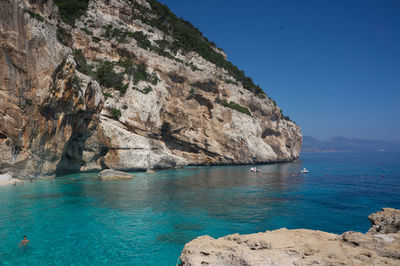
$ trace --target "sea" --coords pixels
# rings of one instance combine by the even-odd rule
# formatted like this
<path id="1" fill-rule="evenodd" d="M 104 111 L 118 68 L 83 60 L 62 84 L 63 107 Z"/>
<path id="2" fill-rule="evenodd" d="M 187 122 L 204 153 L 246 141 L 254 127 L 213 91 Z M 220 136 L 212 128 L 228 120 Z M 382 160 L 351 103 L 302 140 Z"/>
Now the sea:
<path id="1" fill-rule="evenodd" d="M 304 153 L 295 162 L 257 165 L 262 173 L 251 173 L 249 165 L 232 166 L 188 167 L 180 169 L 158 171 L 154 174 L 138 172 L 133 180 L 100 181 L 96 179 L 97 173 L 82 173 L 59 176 L 55 179 L 20 183 L 15 186 L 0 186 L 0 265 L 175 265 L 186 242 L 202 235 L 209 235 L 215 238 L 234 233 L 248 234 L 281 228 L 302 228 L 320 230 L 340 234 L 346 231 L 366 232 L 370 226 L 368 215 L 385 207 L 400 208 L 400 152 L 382 152 L 350 153 Z M 25 234 L 30 241 L 28 247 L 19 248 L 18 243 Z M 305 167 L 311 171 L 306 175 L 298 172 Z"/>

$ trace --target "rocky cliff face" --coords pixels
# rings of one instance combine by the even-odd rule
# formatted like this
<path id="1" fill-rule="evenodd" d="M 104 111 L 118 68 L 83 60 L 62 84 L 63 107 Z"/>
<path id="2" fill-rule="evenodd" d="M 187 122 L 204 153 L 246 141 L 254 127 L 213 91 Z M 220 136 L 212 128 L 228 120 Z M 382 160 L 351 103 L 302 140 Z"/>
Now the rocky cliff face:
<path id="1" fill-rule="evenodd" d="M 0 174 L 7 172 L 21 178 L 46 175 L 65 170 L 87 171 L 108 168 L 127 170 L 173 167 L 177 165 L 255 163 L 289 161 L 298 158 L 302 138 L 299 127 L 283 116 L 279 107 L 235 67 L 228 62 L 223 51 L 200 35 L 196 48 L 190 49 L 190 43 L 199 36 L 194 34 L 185 39 L 186 31 L 179 32 L 180 26 L 197 35 L 196 29 L 188 23 L 178 20 L 155 1 L 100 0 L 90 1 L 80 9 L 82 16 L 71 17 L 67 1 L 56 1 L 57 5 L 50 0 L 6 0 L 0 2 Z"/>
<path id="2" fill-rule="evenodd" d="M 367 234 L 349 231 L 339 235 L 318 231 L 301 229 L 293 230 L 282 229 L 249 235 L 243 235 L 235 234 L 216 239 L 206 236 L 202 236 L 186 244 L 182 252 L 180 265 L 273 265 L 400 265 L 400 210 L 386 208 L 369 216 L 372 226 Z"/>

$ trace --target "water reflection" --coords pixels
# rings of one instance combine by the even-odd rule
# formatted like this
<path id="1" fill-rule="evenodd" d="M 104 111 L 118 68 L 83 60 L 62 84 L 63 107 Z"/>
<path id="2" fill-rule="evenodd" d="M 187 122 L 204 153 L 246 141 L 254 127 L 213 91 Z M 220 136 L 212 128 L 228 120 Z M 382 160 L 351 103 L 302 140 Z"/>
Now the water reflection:
<path id="1" fill-rule="evenodd" d="M 153 175 L 138 174 L 137 178 L 131 181 L 113 181 L 103 182 L 92 178 L 95 174 L 86 174 L 85 178 L 71 180 L 68 176 L 59 179 L 61 193 L 29 195 L 23 196 L 27 198 L 40 199 L 59 197 L 88 197 L 96 199 L 90 203 L 102 208 L 110 208 L 128 211 L 153 207 L 158 211 L 163 212 L 167 210 L 180 210 L 188 208 L 201 208 L 216 216 L 225 215 L 227 211 L 233 213 L 243 206 L 262 207 L 268 208 L 272 203 L 290 200 L 280 196 L 281 192 L 298 189 L 303 179 L 297 174 L 301 166 L 301 161 L 286 163 L 257 166 L 262 170 L 261 174 L 249 173 L 250 166 L 210 167 L 195 167 L 182 170 L 172 170 L 160 171 Z M 237 194 L 231 191 L 237 190 Z M 240 193 L 245 189 L 246 193 Z"/>
<path id="2" fill-rule="evenodd" d="M 96 173 L 58 177 L 54 180 L 29 183 L 22 186 L 0 188 L 2 195 L 0 199 L 0 258 L 10 265 L 24 265 L 28 263 L 38 265 L 49 265 L 55 261 L 68 265 L 94 264 L 98 265 L 130 263 L 136 265 L 142 265 L 150 261 L 157 265 L 174 265 L 185 243 L 201 234 L 216 237 L 234 233 L 245 234 L 285 227 L 315 229 L 338 233 L 348 230 L 366 231 L 370 224 L 366 216 L 384 206 L 399 207 L 400 175 L 399 158 L 387 155 L 383 162 L 376 159 L 376 154 L 331 154 L 318 154 L 297 162 L 257 166 L 264 173 L 255 175 L 249 172 L 250 166 L 210 167 L 193 167 L 184 169 L 159 171 L 153 175 L 138 172 L 133 180 L 103 182 L 95 178 Z M 29 253 L 19 254 L 16 245 L 23 234 L 27 234 L 35 247 Z M 304 167 L 311 169 L 310 175 L 299 175 L 298 171 Z M 381 178 L 383 172 L 386 178 Z"/>
<path id="3" fill-rule="evenodd" d="M 228 167 L 196 168 L 189 169 L 183 173 L 169 173 L 173 176 L 177 174 L 176 178 L 158 179 L 154 181 L 153 186 L 158 187 L 165 204 L 161 204 L 157 205 L 158 211 L 162 212 L 170 210 L 177 210 L 198 209 L 207 211 L 209 215 L 221 218 L 226 217 L 239 221 L 246 221 L 249 219 L 257 219 L 260 209 L 266 212 L 275 207 L 281 207 L 284 203 L 297 197 L 283 197 L 281 193 L 300 189 L 303 178 L 297 174 L 301 167 L 301 162 L 288 163 L 259 166 L 263 173 L 261 174 L 254 174 L 249 172 L 249 167 L 244 166 Z M 251 208 L 257 208 L 258 212 L 251 213 Z"/>
<path id="4" fill-rule="evenodd" d="M 248 220 L 261 218 L 260 209 L 266 213 L 275 208 L 280 208 L 287 202 L 297 198 L 287 196 L 290 191 L 299 190 L 303 179 L 298 173 L 302 166 L 300 160 L 292 163 L 271 164 L 257 166 L 262 170 L 262 174 L 254 174 L 249 171 L 250 166 L 208 167 L 195 167 L 182 170 L 170 170 L 160 171 L 153 175 L 139 174 L 133 181 L 112 181 L 104 182 L 96 180 L 87 183 L 87 179 L 73 180 L 68 186 L 64 185 L 63 194 L 55 194 L 36 196 L 34 197 L 54 197 L 63 196 L 89 197 L 95 200 L 88 203 L 100 208 L 117 209 L 121 211 L 132 211 L 151 208 L 160 213 L 169 212 L 176 212 L 188 214 L 198 211 L 206 211 L 209 215 L 220 218 L 227 217 L 233 220 L 244 222 Z M 254 207 L 258 212 L 251 212 Z M 69 179 L 64 178 L 63 182 Z"/>
<path id="5" fill-rule="evenodd" d="M 192 167 L 187 169 L 158 171 L 156 174 L 148 175 L 144 173 L 138 173 L 136 178 L 130 181 L 109 181 L 105 182 L 94 178 L 96 174 L 81 174 L 78 179 L 76 175 L 66 176 L 56 179 L 53 185 L 59 188 L 51 193 L 45 193 L 38 191 L 34 194 L 23 195 L 25 199 L 58 199 L 72 208 L 85 208 L 90 207 L 103 210 L 107 212 L 117 211 L 115 217 L 132 216 L 142 210 L 152 210 L 156 214 L 162 215 L 166 213 L 173 215 L 155 220 L 143 221 L 148 223 L 149 230 L 162 226 L 167 232 L 155 237 L 161 241 L 175 243 L 180 243 L 206 232 L 207 225 L 187 220 L 187 217 L 195 217 L 201 213 L 205 213 L 211 217 L 245 224 L 250 220 L 254 223 L 267 223 L 270 216 L 276 215 L 278 211 L 284 211 L 286 205 L 300 197 L 296 193 L 290 194 L 300 189 L 303 179 L 298 173 L 302 166 L 300 160 L 296 162 L 256 166 L 262 170 L 262 174 L 254 174 L 249 171 L 250 166 L 202 167 Z M 147 218 L 138 216 L 136 220 L 127 220 L 123 226 L 132 226 Z M 98 216 L 99 222 L 109 227 L 109 221 Z M 180 222 L 178 217 L 184 217 Z"/>
<path id="6" fill-rule="evenodd" d="M 256 174 L 249 171 L 250 166 L 211 167 L 190 168 L 185 171 L 181 179 L 174 179 L 160 180 L 159 182 L 163 183 L 161 186 L 189 188 L 206 188 L 210 189 L 215 188 L 222 188 L 240 186 L 253 186 L 274 185 L 273 189 L 278 190 L 283 185 L 286 187 L 294 184 L 286 184 L 287 177 L 291 177 L 294 175 L 299 177 L 298 173 L 301 168 L 301 161 L 295 161 L 297 162 L 289 163 L 274 164 L 259 166 L 258 168 L 262 170 L 262 174 Z M 170 173 L 171 175 L 175 176 L 179 175 L 176 173 Z"/>

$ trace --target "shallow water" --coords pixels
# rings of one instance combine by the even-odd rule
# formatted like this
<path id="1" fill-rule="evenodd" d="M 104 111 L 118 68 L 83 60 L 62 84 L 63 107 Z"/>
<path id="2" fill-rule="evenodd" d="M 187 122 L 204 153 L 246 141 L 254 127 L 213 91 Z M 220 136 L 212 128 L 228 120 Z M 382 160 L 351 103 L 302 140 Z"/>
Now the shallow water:
<path id="1" fill-rule="evenodd" d="M 0 262 L 5 265 L 175 265 L 185 243 L 198 236 L 206 234 L 216 237 L 234 233 L 251 233 L 284 227 L 317 229 L 335 233 L 351 230 L 364 232 L 371 226 L 366 216 L 385 207 L 400 208 L 400 153 L 377 152 L 373 153 L 325 153 L 303 154 L 297 162 L 258 166 L 263 170 L 263 174 L 252 174 L 248 172 L 249 166 L 193 167 L 184 169 L 160 171 L 153 175 L 138 172 L 132 181 L 101 181 L 94 179 L 96 173 L 76 174 L 58 177 L 54 180 L 38 181 L 33 183 L 27 182 L 23 185 L 0 187 Z M 18 243 L 25 233 L 31 241 L 30 248 L 18 249 Z M 305 166 L 311 171 L 306 176 L 297 173 Z"/>

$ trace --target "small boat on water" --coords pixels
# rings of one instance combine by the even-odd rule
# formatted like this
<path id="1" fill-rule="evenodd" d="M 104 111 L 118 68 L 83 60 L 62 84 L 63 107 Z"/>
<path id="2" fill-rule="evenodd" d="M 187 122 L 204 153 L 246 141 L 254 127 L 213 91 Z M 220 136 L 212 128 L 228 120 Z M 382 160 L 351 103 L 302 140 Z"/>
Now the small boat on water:
<path id="1" fill-rule="evenodd" d="M 304 174 L 309 173 L 309 170 L 305 168 L 303 168 L 300 172 Z"/>
<path id="2" fill-rule="evenodd" d="M 261 169 L 255 168 L 257 167 L 252 167 L 251 169 L 250 167 L 250 172 L 257 173 L 261 173 Z"/>

